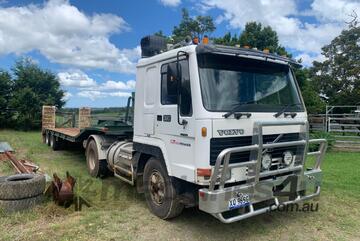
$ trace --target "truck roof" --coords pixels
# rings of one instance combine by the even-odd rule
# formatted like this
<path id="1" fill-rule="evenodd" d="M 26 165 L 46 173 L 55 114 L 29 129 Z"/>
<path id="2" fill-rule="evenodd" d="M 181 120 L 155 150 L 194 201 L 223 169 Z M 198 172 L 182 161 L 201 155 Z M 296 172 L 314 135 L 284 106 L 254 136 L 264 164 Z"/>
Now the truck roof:
<path id="1" fill-rule="evenodd" d="M 245 58 L 251 58 L 260 60 L 273 62 L 281 64 L 286 64 L 291 65 L 295 67 L 301 67 L 301 64 L 295 60 L 282 56 L 276 54 L 268 53 L 259 50 L 228 46 L 211 44 L 201 44 L 197 45 L 191 44 L 192 45 L 185 46 L 167 51 L 156 55 L 151 57 L 145 58 L 140 59 L 137 65 L 139 67 L 148 65 L 154 63 L 158 62 L 175 57 L 178 51 L 184 51 L 190 53 L 205 53 L 224 54 L 233 55 Z"/>

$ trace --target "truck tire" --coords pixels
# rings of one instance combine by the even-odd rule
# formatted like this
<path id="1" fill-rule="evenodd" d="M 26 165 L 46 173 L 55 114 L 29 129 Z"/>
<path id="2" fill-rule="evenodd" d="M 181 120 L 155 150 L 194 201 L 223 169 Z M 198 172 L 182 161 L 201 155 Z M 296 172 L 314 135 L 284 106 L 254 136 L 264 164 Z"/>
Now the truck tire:
<path id="1" fill-rule="evenodd" d="M 42 143 L 46 143 L 46 134 L 44 133 L 42 133 Z"/>
<path id="2" fill-rule="evenodd" d="M 6 177 L 0 178 L 0 200 L 13 200 L 29 198 L 37 196 L 41 194 L 45 191 L 45 187 L 46 183 L 44 175 L 26 174 L 18 174 Z"/>
<path id="3" fill-rule="evenodd" d="M 108 175 L 109 171 L 106 160 L 99 160 L 97 146 L 94 140 L 92 138 L 88 144 L 86 150 L 86 158 L 88 171 L 91 176 L 96 177 L 105 177 Z"/>
<path id="4" fill-rule="evenodd" d="M 184 205 L 180 201 L 177 191 L 171 179 L 168 174 L 165 166 L 158 160 L 154 158 L 150 158 L 145 166 L 143 178 L 144 192 L 147 204 L 151 212 L 157 216 L 162 219 L 170 219 L 175 217 L 181 214 L 182 210 L 184 209 Z"/>
<path id="5" fill-rule="evenodd" d="M 0 200 L 0 209 L 1 211 L 10 212 L 14 212 L 23 210 L 31 208 L 35 206 L 36 205 L 41 203 L 43 199 L 43 194 L 41 194 L 39 195 L 34 197 L 22 199 L 14 200 Z"/>
<path id="6" fill-rule="evenodd" d="M 50 145 L 50 134 L 48 131 L 45 135 L 45 142 L 49 147 Z"/>
<path id="7" fill-rule="evenodd" d="M 53 150 L 56 151 L 60 149 L 61 149 L 61 140 L 56 140 L 58 139 L 54 136 L 56 135 L 51 134 L 50 137 L 50 145 Z"/>

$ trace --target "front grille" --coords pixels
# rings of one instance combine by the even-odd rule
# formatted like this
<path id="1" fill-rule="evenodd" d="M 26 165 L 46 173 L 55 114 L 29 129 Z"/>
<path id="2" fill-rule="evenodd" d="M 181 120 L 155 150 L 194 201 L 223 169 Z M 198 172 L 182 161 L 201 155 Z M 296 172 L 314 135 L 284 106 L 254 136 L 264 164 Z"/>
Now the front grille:
<path id="1" fill-rule="evenodd" d="M 238 147 L 252 145 L 252 136 L 244 136 L 240 137 L 215 138 L 210 139 L 210 165 L 215 165 L 216 159 L 219 154 L 223 150 L 227 148 Z M 245 152 L 235 153 L 231 154 L 229 162 L 232 163 L 236 163 L 249 161 L 250 157 L 250 151 Z M 299 148 L 295 146 L 293 147 L 285 147 L 273 148 L 270 152 L 273 158 L 282 157 L 283 152 L 287 150 L 292 151 L 296 155 Z M 299 140 L 299 133 L 288 133 L 290 134 L 285 134 L 276 142 L 282 142 L 295 141 Z M 274 134 L 270 135 L 263 135 L 263 142 L 264 144 L 273 142 L 280 134 Z"/>

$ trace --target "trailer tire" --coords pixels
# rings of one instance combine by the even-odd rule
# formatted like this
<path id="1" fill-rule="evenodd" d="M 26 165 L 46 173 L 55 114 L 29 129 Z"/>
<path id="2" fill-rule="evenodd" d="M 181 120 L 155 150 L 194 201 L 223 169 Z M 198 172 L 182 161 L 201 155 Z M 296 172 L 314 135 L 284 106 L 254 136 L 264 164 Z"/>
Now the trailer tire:
<path id="1" fill-rule="evenodd" d="M 45 142 L 49 147 L 50 145 L 50 134 L 48 131 L 45 135 Z"/>
<path id="2" fill-rule="evenodd" d="M 144 192 L 147 204 L 151 212 L 157 216 L 162 219 L 170 219 L 180 215 L 184 208 L 184 205 L 180 202 L 180 198 L 177 192 L 176 188 L 168 174 L 166 168 L 163 163 L 159 160 L 154 158 L 150 158 L 145 166 L 143 178 Z"/>
<path id="3" fill-rule="evenodd" d="M 41 194 L 39 195 L 34 197 L 22 199 L 14 200 L 0 200 L 0 210 L 2 211 L 9 212 L 13 212 L 20 211 L 34 207 L 36 205 L 40 204 L 43 200 L 43 194 Z"/>
<path id="4" fill-rule="evenodd" d="M 109 171 L 106 160 L 99 160 L 98 157 L 98 153 L 97 146 L 94 140 L 92 139 L 91 139 L 88 144 L 86 150 L 86 158 L 88 171 L 91 176 L 96 177 L 104 177 L 108 175 Z"/>
<path id="5" fill-rule="evenodd" d="M 57 140 L 57 139 L 54 134 L 51 134 L 50 139 L 50 145 L 53 150 L 56 151 L 61 149 L 61 140 Z"/>
<path id="6" fill-rule="evenodd" d="M 0 178 L 0 200 L 13 200 L 29 198 L 37 196 L 44 193 L 46 183 L 44 175 L 26 174 L 18 174 L 6 177 Z"/>

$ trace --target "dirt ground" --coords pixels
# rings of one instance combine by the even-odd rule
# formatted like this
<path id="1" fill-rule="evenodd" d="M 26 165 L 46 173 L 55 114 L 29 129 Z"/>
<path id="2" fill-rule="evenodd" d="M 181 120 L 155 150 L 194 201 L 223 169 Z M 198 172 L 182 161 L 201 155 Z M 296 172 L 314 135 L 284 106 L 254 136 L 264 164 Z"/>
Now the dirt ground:
<path id="1" fill-rule="evenodd" d="M 86 171 L 85 157 L 81 151 L 69 150 L 53 152 L 49 147 L 41 143 L 40 132 L 17 132 L 4 130 L 0 132 L 0 140 L 6 140 L 16 149 L 18 157 L 26 157 L 39 164 L 44 171 L 50 175 L 55 172 L 62 176 L 68 171 L 77 178 L 77 193 L 89 200 L 93 204 L 91 208 L 83 207 L 82 211 L 76 212 L 73 206 L 67 209 L 55 205 L 49 200 L 35 209 L 20 213 L 8 214 L 0 213 L 0 240 L 360 240 L 360 192 L 359 181 L 360 153 L 331 152 L 327 154 L 323 167 L 324 173 L 324 186 L 320 197 L 312 202 L 318 205 L 318 211 L 312 212 L 272 212 L 232 224 L 223 224 L 213 217 L 194 208 L 185 210 L 181 217 L 168 221 L 160 220 L 148 211 L 143 195 L 136 194 L 135 189 L 115 178 L 97 179 L 89 177 Z M 5 169 L 3 173 L 11 171 Z"/>

